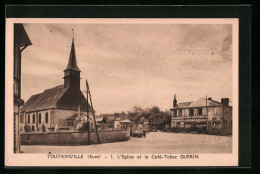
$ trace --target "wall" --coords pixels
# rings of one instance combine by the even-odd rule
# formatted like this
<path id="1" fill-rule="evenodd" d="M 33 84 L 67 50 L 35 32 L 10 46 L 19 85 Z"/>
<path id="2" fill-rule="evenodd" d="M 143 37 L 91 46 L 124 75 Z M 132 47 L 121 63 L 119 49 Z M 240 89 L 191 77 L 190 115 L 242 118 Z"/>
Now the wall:
<path id="1" fill-rule="evenodd" d="M 24 145 L 84 145 L 88 144 L 88 133 L 86 132 L 56 132 L 54 133 L 22 133 L 21 136 L 21 144 Z M 122 130 L 104 131 L 99 131 L 99 135 L 101 143 L 108 143 L 113 142 L 126 141 L 129 139 L 130 135 L 130 129 L 126 130 Z M 96 132 L 91 132 L 90 135 L 90 142 L 91 144 L 95 144 L 97 143 L 97 139 Z"/>

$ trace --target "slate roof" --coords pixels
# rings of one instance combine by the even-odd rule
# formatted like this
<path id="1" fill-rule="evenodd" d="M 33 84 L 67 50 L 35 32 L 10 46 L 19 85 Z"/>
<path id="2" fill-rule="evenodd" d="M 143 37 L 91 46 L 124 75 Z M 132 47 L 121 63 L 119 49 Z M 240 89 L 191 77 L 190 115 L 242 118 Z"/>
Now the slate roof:
<path id="1" fill-rule="evenodd" d="M 201 107 L 205 107 L 206 105 L 206 98 L 200 98 L 200 99 L 195 101 L 189 102 L 179 103 L 177 104 L 177 108 L 188 108 Z M 220 106 L 223 105 L 219 102 L 214 100 L 211 100 L 207 99 L 207 105 L 208 107 L 213 106 Z"/>
<path id="2" fill-rule="evenodd" d="M 71 110 L 78 110 L 78 106 L 80 105 L 81 106 L 81 110 L 85 112 L 87 111 L 87 102 L 84 96 L 81 91 L 76 91 L 72 89 L 68 88 L 64 88 L 64 85 L 60 85 L 53 88 L 47 89 L 42 93 L 37 94 L 30 97 L 29 99 L 21 109 L 21 112 L 30 112 L 47 109 L 55 108 Z M 89 111 L 91 111 L 91 108 L 89 104 Z"/>
<path id="3" fill-rule="evenodd" d="M 186 102 L 184 103 L 178 103 L 177 106 L 179 108 L 185 108 L 190 106 L 192 102 Z"/>
<path id="4" fill-rule="evenodd" d="M 190 107 L 201 107 L 206 106 L 206 98 L 202 98 L 198 100 L 192 103 L 191 103 Z M 211 100 L 207 99 L 207 106 L 221 106 L 221 103 L 217 101 L 213 100 Z"/>

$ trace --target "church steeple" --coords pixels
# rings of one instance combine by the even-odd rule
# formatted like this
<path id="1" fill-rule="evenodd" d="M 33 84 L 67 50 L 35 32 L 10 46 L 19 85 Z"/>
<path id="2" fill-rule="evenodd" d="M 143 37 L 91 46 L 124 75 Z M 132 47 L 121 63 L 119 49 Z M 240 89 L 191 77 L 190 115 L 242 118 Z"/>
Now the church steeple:
<path id="1" fill-rule="evenodd" d="M 70 88 L 79 90 L 80 88 L 80 70 L 77 65 L 76 56 L 75 48 L 74 43 L 74 38 L 73 36 L 69 60 L 67 68 L 64 71 L 64 88 Z"/>
<path id="2" fill-rule="evenodd" d="M 72 40 L 72 44 L 70 54 L 68 65 L 66 69 L 64 71 L 68 70 L 72 69 L 70 70 L 80 71 L 77 65 L 76 56 L 74 42 L 74 37 Z"/>

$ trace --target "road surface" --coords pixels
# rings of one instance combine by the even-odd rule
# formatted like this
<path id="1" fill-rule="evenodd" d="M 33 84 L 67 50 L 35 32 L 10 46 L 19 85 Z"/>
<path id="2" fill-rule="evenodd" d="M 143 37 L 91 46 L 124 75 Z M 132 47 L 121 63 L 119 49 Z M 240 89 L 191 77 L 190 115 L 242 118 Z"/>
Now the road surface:
<path id="1" fill-rule="evenodd" d="M 201 134 L 181 133 L 152 132 L 146 134 L 146 138 L 137 138 L 131 137 L 129 141 L 102 144 L 81 146 L 44 146 L 40 145 L 26 146 L 21 146 L 21 150 L 25 153 L 46 153 L 50 152 L 55 153 L 105 153 L 109 154 L 118 153 L 123 153 L 146 154 L 171 154 L 175 154 L 179 153 L 192 154 L 217 153 L 232 153 L 232 136 L 221 136 Z"/>

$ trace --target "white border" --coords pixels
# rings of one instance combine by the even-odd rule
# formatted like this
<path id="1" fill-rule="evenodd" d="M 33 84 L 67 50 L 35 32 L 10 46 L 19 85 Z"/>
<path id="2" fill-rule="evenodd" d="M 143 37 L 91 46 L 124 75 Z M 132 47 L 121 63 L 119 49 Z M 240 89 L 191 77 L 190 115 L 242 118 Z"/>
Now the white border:
<path id="1" fill-rule="evenodd" d="M 238 94 L 239 90 L 238 85 L 238 44 L 239 46 L 238 39 L 239 34 L 238 29 L 238 19 L 234 18 L 223 18 L 219 19 L 215 18 L 205 18 L 201 19 L 197 18 L 190 19 L 184 18 L 173 19 L 169 18 L 157 18 L 155 19 L 151 18 L 147 19 L 143 18 L 135 19 L 128 18 L 122 19 L 114 18 L 99 19 L 93 18 L 89 19 L 81 18 L 17 18 L 6 18 L 6 62 L 5 66 L 6 68 L 5 76 L 6 80 L 5 87 L 5 159 L 5 166 L 238 166 Z M 14 154 L 13 151 L 13 95 L 13 23 L 66 23 L 81 24 L 79 23 L 98 24 L 102 23 L 111 24 L 170 24 L 232 24 L 232 31 L 233 29 L 232 39 L 233 53 L 232 51 L 233 73 L 232 77 L 233 83 L 233 97 L 232 101 L 233 107 L 233 121 L 232 154 L 199 154 L 200 158 L 191 160 L 117 160 L 119 159 L 110 160 L 102 158 L 100 159 L 86 159 L 87 154 L 84 154 L 84 159 L 48 159 L 47 154 Z M 181 154 L 173 154 L 177 156 Z"/>

